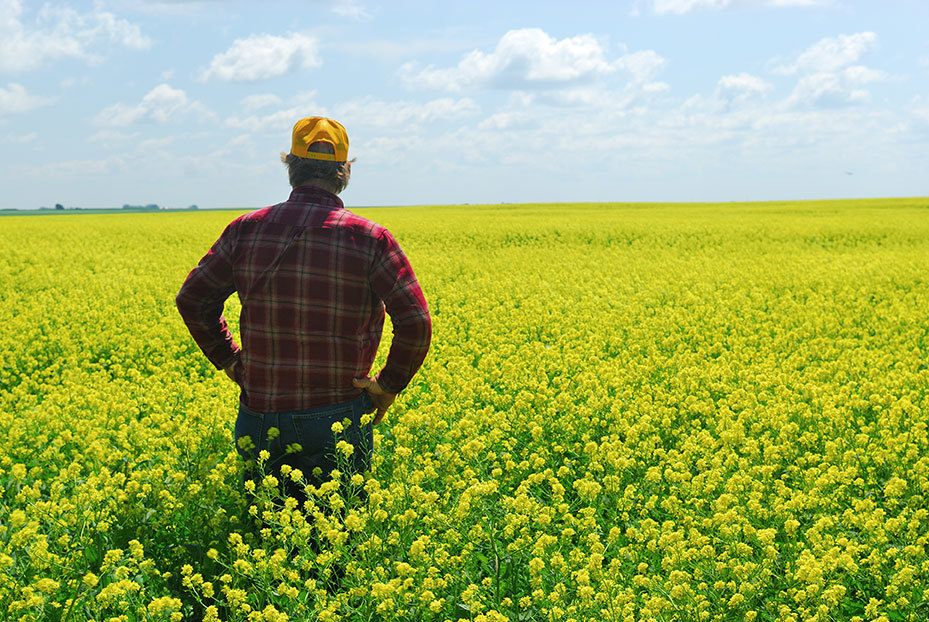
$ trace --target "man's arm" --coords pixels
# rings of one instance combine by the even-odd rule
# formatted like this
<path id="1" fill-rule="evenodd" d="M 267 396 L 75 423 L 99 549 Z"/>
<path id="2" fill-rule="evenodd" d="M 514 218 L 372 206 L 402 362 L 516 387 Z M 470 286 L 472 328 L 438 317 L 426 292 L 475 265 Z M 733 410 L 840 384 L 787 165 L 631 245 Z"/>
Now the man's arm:
<path id="1" fill-rule="evenodd" d="M 387 393 L 397 394 L 407 386 L 424 361 L 431 339 L 431 319 L 425 297 L 407 258 L 394 237 L 385 229 L 378 238 L 378 254 L 370 275 L 370 283 L 375 293 L 384 303 L 393 325 L 393 338 L 385 365 L 376 378 L 377 385 Z"/>
<path id="2" fill-rule="evenodd" d="M 232 275 L 232 268 L 228 248 L 232 230 L 230 225 L 186 279 L 176 298 L 177 307 L 194 340 L 210 361 L 218 369 L 229 369 L 237 362 L 240 348 L 235 342 L 222 313 L 225 301 L 235 290 Z"/>

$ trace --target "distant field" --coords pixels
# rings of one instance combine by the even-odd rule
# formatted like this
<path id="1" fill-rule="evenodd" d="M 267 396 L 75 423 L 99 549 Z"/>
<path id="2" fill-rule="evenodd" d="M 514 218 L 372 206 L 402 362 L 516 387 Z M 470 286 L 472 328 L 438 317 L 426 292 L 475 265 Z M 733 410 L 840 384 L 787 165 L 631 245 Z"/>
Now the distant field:
<path id="1" fill-rule="evenodd" d="M 238 393 L 199 353 L 174 308 L 174 297 L 185 276 L 237 212 L 202 211 L 5 218 L 0 224 L 0 432 L 0 620 L 592 620 L 925 621 L 929 610 L 929 198 L 718 204 L 588 204 L 421 207 L 353 210 L 389 227 L 410 257 L 434 314 L 434 343 L 423 369 L 376 430 L 374 470 L 363 478 L 369 501 L 358 503 L 355 489 L 316 491 L 317 519 L 271 504 L 253 509 L 271 528 L 254 534 L 231 438 Z M 325 589 L 334 567 L 345 568 L 341 589 Z M 225 311 L 235 327 L 239 308 L 234 296 Z"/>

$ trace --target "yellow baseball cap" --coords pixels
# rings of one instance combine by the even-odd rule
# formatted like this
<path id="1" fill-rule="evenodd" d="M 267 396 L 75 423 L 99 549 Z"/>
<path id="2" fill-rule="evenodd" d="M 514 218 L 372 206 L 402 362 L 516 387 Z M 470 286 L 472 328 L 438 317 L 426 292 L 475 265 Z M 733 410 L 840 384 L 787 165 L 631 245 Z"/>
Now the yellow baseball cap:
<path id="1" fill-rule="evenodd" d="M 298 157 L 330 161 L 341 163 L 347 161 L 349 142 L 345 128 L 339 123 L 333 120 L 321 117 L 308 117 L 298 121 L 293 128 L 291 154 Z M 318 142 L 329 143 L 333 148 L 334 154 L 308 151 L 310 145 Z"/>

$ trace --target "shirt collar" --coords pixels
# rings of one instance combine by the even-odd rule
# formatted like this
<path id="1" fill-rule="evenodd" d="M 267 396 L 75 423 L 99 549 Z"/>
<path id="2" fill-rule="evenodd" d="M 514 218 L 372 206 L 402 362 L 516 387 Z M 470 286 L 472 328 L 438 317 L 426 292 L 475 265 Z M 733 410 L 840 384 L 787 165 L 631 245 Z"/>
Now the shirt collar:
<path id="1" fill-rule="evenodd" d="M 344 207 L 342 200 L 337 195 L 318 187 L 310 185 L 304 185 L 293 189 L 289 197 L 289 201 L 322 205 L 339 209 Z"/>

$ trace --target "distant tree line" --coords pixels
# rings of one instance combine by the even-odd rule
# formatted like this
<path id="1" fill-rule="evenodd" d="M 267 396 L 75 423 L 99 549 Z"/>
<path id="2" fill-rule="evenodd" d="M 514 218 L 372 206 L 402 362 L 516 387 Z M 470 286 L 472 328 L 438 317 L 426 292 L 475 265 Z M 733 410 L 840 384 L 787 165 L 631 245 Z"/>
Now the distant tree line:
<path id="1" fill-rule="evenodd" d="M 157 204 L 135 205 L 129 204 L 124 204 L 121 209 L 129 211 L 153 211 L 166 210 L 167 208 L 162 207 Z M 111 209 L 113 208 L 92 208 L 70 207 L 66 207 L 60 203 L 56 203 L 54 208 L 43 206 L 38 209 L 42 211 L 59 210 L 82 210 L 87 209 L 95 211 Z M 190 211 L 199 209 L 195 203 L 185 208 L 173 208 L 171 209 L 185 210 Z M 18 211 L 15 207 L 4 211 Z"/>
<path id="2" fill-rule="evenodd" d="M 166 209 L 156 204 L 140 205 L 133 205 L 125 204 L 121 209 L 127 210 L 146 211 L 150 211 Z M 189 210 L 197 210 L 198 206 L 195 204 L 193 204 L 184 209 Z"/>

